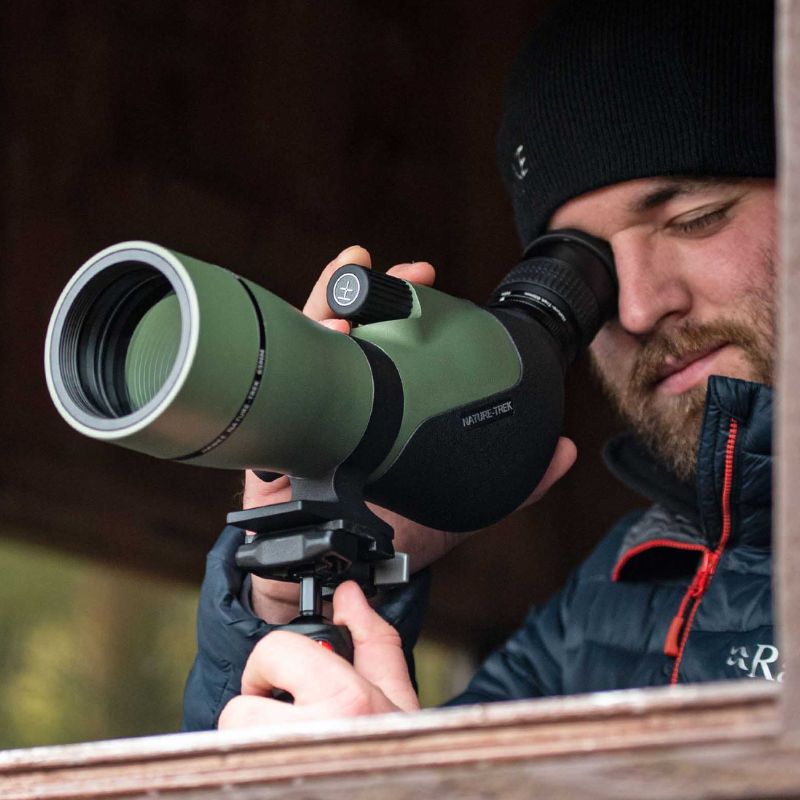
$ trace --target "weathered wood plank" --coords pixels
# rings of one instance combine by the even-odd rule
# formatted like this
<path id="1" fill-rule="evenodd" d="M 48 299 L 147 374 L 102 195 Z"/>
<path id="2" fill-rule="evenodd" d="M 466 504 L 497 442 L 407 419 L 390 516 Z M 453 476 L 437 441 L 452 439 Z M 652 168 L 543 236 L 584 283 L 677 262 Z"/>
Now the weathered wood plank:
<path id="1" fill-rule="evenodd" d="M 257 730 L 134 739 L 0 753 L 0 779 L 4 798 L 87 798 L 224 789 L 235 797 L 248 786 L 293 786 L 298 781 L 339 778 L 367 786 L 376 772 L 392 776 L 442 769 L 470 766 L 479 773 L 513 763 L 523 765 L 584 754 L 593 756 L 618 752 L 641 758 L 644 753 L 680 747 L 742 742 L 761 748 L 764 742 L 774 743 L 778 732 L 777 685 L 760 682 L 638 690 L 389 716 L 279 726 Z M 307 785 L 305 797 L 323 797 Z M 796 787 L 800 793 L 800 766 L 796 775 Z"/>
<path id="2" fill-rule="evenodd" d="M 330 800 L 417 800 L 421 797 L 436 797 L 457 800 L 499 798 L 503 800 L 526 800 L 530 798 L 600 800 L 682 800 L 778 798 L 785 800 L 798 797 L 798 752 L 796 748 L 775 748 L 770 744 L 750 742 L 736 745 L 710 745 L 702 749 L 681 747 L 642 751 L 634 750 L 611 755 L 578 755 L 563 759 L 523 760 L 508 764 L 473 764 L 442 769 L 416 769 L 386 773 L 378 772 L 355 779 L 298 780 L 288 785 L 254 785 L 190 791 L 179 796 L 187 800 L 205 800 L 222 797 L 232 800 L 310 800 L 315 797 Z"/>
<path id="3" fill-rule="evenodd" d="M 776 430 L 776 555 L 781 649 L 788 678 L 787 690 L 784 695 L 784 718 L 787 731 L 800 732 L 800 635 L 800 550 L 798 546 L 797 521 L 800 516 L 800 494 L 797 490 L 797 479 L 800 472 L 800 0 L 779 0 L 778 48 L 776 57 L 780 171 L 779 186 L 780 238 L 779 305 L 779 349 Z"/>

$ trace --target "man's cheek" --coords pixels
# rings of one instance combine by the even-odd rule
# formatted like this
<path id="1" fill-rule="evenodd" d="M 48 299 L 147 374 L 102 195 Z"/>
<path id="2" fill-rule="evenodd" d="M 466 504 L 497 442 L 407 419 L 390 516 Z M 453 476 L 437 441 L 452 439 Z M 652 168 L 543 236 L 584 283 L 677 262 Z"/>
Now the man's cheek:
<path id="1" fill-rule="evenodd" d="M 631 357 L 627 352 L 628 348 L 622 340 L 624 334 L 620 331 L 614 331 L 610 322 L 600 330 L 590 346 L 589 354 L 593 368 L 609 389 L 619 390 L 626 384 L 630 369 Z"/>

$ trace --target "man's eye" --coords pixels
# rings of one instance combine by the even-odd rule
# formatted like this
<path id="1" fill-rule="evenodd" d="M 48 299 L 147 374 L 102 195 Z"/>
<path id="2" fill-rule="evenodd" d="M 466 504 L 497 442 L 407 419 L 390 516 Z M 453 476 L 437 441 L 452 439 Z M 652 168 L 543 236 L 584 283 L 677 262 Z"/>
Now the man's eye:
<path id="1" fill-rule="evenodd" d="M 727 205 L 709 212 L 698 217 L 682 222 L 676 221 L 671 223 L 670 227 L 686 235 L 701 233 L 726 220 L 728 211 L 732 204 Z"/>

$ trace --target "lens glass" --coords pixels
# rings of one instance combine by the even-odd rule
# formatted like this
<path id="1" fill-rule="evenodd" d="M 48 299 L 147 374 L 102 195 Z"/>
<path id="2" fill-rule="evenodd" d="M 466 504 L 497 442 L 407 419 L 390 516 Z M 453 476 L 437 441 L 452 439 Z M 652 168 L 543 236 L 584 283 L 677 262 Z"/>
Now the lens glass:
<path id="1" fill-rule="evenodd" d="M 86 414 L 106 420 L 119 419 L 135 412 L 154 399 L 168 381 L 180 349 L 182 320 L 179 300 L 170 282 L 163 273 L 146 264 L 132 260 L 113 264 L 113 268 L 104 268 L 88 279 L 67 308 L 59 341 L 59 373 L 63 380 L 63 387 L 72 402 Z"/>
<path id="2" fill-rule="evenodd" d="M 138 410 L 153 398 L 164 384 L 175 362 L 178 353 L 181 337 L 181 318 L 178 297 L 171 291 L 147 311 L 136 326 L 129 342 L 125 359 L 125 380 L 131 411 Z"/>

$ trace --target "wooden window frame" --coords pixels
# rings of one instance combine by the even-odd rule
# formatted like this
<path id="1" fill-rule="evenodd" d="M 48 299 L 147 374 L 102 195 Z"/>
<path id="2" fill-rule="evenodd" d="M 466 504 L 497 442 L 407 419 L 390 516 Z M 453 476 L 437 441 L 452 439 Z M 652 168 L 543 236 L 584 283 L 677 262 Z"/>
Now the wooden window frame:
<path id="1" fill-rule="evenodd" d="M 778 0 L 776 68 L 779 144 L 779 340 L 776 424 L 775 552 L 778 619 L 786 684 L 753 681 L 633 690 L 355 719 L 296 724 L 242 731 L 175 735 L 0 752 L 0 798 L 138 797 L 169 791 L 170 796 L 251 798 L 410 797 L 432 792 L 447 797 L 573 797 L 601 798 L 800 797 L 800 618 L 793 612 L 800 607 L 800 553 L 792 527 L 800 515 L 800 495 L 793 483 L 800 471 L 800 0 Z"/>

